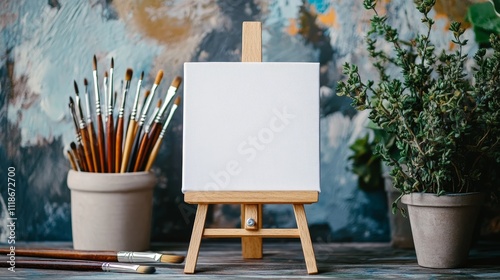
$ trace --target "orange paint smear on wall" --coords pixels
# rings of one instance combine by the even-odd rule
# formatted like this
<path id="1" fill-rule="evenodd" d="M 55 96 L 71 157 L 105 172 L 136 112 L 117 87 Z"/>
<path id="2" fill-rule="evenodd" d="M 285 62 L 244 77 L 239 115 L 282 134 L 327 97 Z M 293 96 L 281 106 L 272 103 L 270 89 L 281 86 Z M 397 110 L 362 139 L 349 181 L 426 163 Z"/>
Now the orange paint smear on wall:
<path id="1" fill-rule="evenodd" d="M 181 17 L 175 17 L 169 16 L 167 12 L 165 12 L 168 8 L 162 0 L 125 0 L 123 1 L 114 1 L 113 3 L 121 18 L 130 24 L 145 36 L 167 44 L 181 41 L 188 37 L 192 27 L 192 23 L 189 16 Z M 160 16 L 156 17 L 152 16 L 152 12 L 156 12 Z"/>

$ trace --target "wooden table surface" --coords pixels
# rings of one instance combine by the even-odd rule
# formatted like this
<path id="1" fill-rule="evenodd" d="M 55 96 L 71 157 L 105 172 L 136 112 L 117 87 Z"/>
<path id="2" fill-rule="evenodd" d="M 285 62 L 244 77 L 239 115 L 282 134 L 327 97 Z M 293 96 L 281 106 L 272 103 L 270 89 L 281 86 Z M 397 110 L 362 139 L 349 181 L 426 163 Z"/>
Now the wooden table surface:
<path id="1" fill-rule="evenodd" d="M 268 240 L 264 240 L 264 258 L 259 260 L 242 260 L 241 255 L 241 247 L 239 243 L 204 240 L 201 247 L 196 273 L 192 275 L 187 275 L 183 273 L 184 264 L 155 264 L 156 274 L 142 274 L 66 271 L 16 268 L 16 272 L 11 272 L 4 268 L 0 268 L 0 279 L 145 279 L 302 279 L 473 279 L 500 279 L 500 242 L 486 242 L 476 245 L 471 251 L 468 264 L 465 268 L 449 269 L 431 269 L 418 267 L 414 250 L 393 249 L 388 243 L 314 243 L 319 274 L 311 276 L 307 274 L 300 243 L 288 240 L 284 242 L 275 242 Z M 152 250 L 158 252 L 186 255 L 188 244 L 162 244 L 152 244 Z M 71 243 L 52 242 L 34 243 L 17 243 L 18 247 L 32 247 L 71 248 Z"/>

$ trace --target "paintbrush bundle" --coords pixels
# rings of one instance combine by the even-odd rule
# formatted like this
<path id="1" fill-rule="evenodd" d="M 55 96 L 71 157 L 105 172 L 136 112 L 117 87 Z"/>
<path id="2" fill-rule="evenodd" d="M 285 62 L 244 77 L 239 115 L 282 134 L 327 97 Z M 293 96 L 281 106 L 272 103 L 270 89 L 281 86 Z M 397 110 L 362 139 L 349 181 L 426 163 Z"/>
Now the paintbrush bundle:
<path id="1" fill-rule="evenodd" d="M 138 80 L 130 109 L 130 113 L 126 114 L 127 108 L 127 101 L 131 96 L 130 91 L 133 78 L 133 72 L 131 68 L 126 69 L 120 92 L 116 91 L 114 85 L 115 75 L 114 58 L 111 58 L 110 68 L 104 74 L 102 84 L 99 84 L 99 76 L 97 66 L 97 57 L 93 56 L 93 99 L 96 103 L 91 102 L 92 95 L 89 91 L 89 80 L 84 79 L 84 90 L 80 96 L 78 83 L 74 81 L 75 98 L 69 96 L 69 106 L 75 129 L 76 141 L 71 143 L 71 149 L 66 151 L 72 168 L 77 171 L 88 172 L 117 173 L 149 171 L 157 155 L 167 127 L 180 102 L 180 97 L 174 98 L 182 81 L 181 77 L 175 77 L 168 88 L 163 100 L 159 88 L 164 74 L 162 70 L 158 71 L 154 82 L 150 89 L 145 91 L 143 99 L 141 93 L 143 84 L 144 72 L 142 72 Z M 115 107 L 119 97 L 121 101 L 119 107 Z M 151 109 L 153 102 L 158 104 L 155 109 Z M 84 103 L 82 106 L 82 98 L 84 98 Z"/>

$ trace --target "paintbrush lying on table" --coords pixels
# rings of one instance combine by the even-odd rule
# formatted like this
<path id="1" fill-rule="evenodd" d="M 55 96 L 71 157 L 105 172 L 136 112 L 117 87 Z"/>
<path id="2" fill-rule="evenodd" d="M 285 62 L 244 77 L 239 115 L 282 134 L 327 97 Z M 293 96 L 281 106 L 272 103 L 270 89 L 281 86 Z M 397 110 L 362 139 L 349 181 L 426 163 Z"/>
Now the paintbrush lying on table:
<path id="1" fill-rule="evenodd" d="M 118 252 L 110 251 L 95 251 L 75 250 L 53 249 L 32 249 L 16 248 L 15 252 L 17 256 L 25 256 L 46 258 L 67 259 L 88 260 L 97 261 L 114 262 L 137 263 L 157 262 L 168 263 L 182 263 L 184 260 L 184 256 L 170 255 L 151 252 L 138 252 L 122 251 Z M 0 248 L 0 254 L 6 254 L 11 251 L 7 248 Z"/>
<path id="2" fill-rule="evenodd" d="M 48 269 L 61 270 L 84 271 L 92 271 L 115 272 L 122 272 L 146 274 L 153 274 L 156 270 L 154 266 L 148 266 L 131 264 L 113 263 L 106 262 L 86 261 L 64 260 L 53 260 L 31 259 L 24 260 L 16 258 L 15 263 L 15 268 L 25 268 Z M 0 267 L 11 267 L 10 263 L 7 261 L 0 261 Z"/>

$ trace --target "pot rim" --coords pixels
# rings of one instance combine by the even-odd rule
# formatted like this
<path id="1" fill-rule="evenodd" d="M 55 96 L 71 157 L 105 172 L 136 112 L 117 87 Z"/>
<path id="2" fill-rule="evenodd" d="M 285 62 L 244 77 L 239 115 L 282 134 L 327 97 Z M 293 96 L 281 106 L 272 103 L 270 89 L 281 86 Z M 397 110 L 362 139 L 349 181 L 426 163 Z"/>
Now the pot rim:
<path id="1" fill-rule="evenodd" d="M 69 170 L 67 178 L 67 182 L 68 188 L 72 191 L 95 192 L 129 192 L 147 190 L 153 189 L 157 182 L 157 178 L 153 173 L 147 172 L 114 173 L 102 173 L 80 172 Z"/>
<path id="2" fill-rule="evenodd" d="M 415 206 L 421 206 L 444 207 L 452 207 L 471 206 L 480 205 L 484 202 L 485 194 L 480 192 L 470 192 L 468 193 L 456 193 L 444 194 L 439 196 L 433 193 L 414 193 L 406 194 L 401 197 L 401 202 L 408 205 Z"/>

